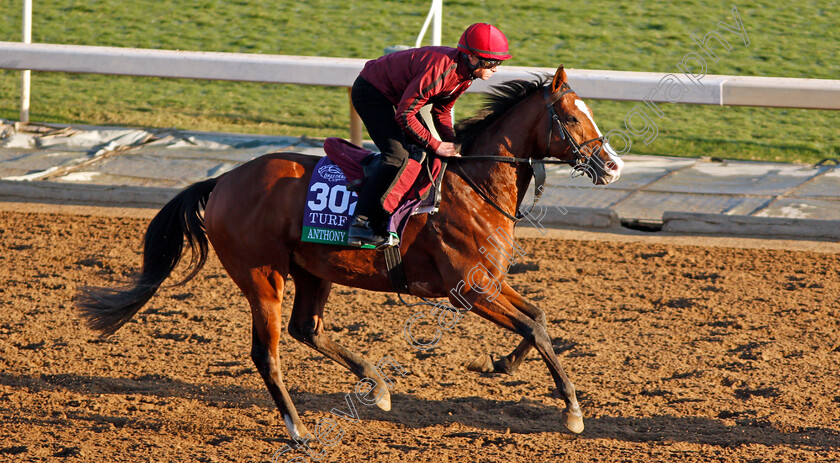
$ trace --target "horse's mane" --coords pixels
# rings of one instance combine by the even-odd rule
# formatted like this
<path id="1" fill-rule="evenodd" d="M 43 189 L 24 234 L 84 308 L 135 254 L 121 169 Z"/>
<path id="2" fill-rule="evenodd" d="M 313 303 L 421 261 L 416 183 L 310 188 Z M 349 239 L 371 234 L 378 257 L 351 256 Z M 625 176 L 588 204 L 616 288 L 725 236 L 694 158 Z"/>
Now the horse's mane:
<path id="1" fill-rule="evenodd" d="M 461 152 L 468 152 L 479 134 L 496 122 L 506 113 L 525 98 L 540 90 L 546 86 L 550 80 L 552 76 L 537 76 L 536 80 L 512 80 L 492 87 L 491 93 L 487 97 L 485 106 L 474 116 L 457 124 L 455 128 L 456 134 L 456 143 L 461 145 Z"/>

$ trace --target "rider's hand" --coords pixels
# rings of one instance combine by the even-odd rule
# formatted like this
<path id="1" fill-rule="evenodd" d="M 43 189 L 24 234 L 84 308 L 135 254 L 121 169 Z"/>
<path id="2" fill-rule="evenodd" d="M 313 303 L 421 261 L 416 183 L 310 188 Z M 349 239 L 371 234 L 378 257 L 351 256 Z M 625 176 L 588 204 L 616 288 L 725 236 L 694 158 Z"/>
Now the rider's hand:
<path id="1" fill-rule="evenodd" d="M 444 157 L 460 157 L 460 154 L 456 151 L 454 143 L 450 142 L 442 142 L 439 147 L 434 152 L 439 156 Z"/>

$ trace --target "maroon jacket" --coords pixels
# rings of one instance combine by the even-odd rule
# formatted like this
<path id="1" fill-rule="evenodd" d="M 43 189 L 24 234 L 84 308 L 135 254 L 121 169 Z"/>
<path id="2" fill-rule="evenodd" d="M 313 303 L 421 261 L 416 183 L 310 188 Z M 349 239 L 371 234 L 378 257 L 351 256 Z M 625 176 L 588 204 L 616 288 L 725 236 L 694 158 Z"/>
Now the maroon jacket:
<path id="1" fill-rule="evenodd" d="M 433 138 L 430 132 L 420 123 L 418 111 L 425 105 L 432 104 L 432 117 L 436 128 L 443 141 L 451 142 L 455 140 L 451 111 L 456 99 L 471 85 L 473 78 L 461 53 L 457 49 L 448 47 L 422 47 L 392 53 L 367 62 L 360 75 L 377 89 L 396 106 L 395 119 L 405 132 L 423 146 L 436 151 L 441 142 Z"/>

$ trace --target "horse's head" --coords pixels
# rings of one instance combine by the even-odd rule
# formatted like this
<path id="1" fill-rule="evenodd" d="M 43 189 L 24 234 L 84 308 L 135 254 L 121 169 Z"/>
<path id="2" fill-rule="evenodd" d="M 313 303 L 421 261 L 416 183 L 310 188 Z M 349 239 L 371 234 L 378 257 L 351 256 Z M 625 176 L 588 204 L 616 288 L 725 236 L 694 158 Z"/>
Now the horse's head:
<path id="1" fill-rule="evenodd" d="M 543 97 L 549 115 L 548 154 L 568 162 L 573 168 L 573 176 L 586 175 L 590 177 L 594 184 L 602 185 L 611 183 L 619 178 L 623 166 L 623 162 L 606 140 L 596 125 L 590 108 L 574 92 L 569 86 L 564 68 L 562 64 L 557 70 L 553 79 L 544 89 Z"/>

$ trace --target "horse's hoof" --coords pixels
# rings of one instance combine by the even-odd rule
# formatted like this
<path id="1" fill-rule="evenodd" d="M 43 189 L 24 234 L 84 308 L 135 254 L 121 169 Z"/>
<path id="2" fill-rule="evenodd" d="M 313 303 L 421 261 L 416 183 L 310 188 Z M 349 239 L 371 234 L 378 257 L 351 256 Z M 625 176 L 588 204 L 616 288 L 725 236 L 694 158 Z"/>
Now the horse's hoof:
<path id="1" fill-rule="evenodd" d="M 291 438 L 296 441 L 301 440 L 313 439 L 314 435 L 310 433 L 306 426 L 302 423 L 296 423 L 288 416 L 284 414 L 284 421 L 287 428 L 288 433 Z"/>
<path id="2" fill-rule="evenodd" d="M 578 434 L 582 432 L 584 428 L 583 416 L 581 412 L 571 412 L 567 409 L 563 411 L 564 425 L 573 433 Z"/>
<path id="3" fill-rule="evenodd" d="M 494 366 L 492 360 L 490 356 L 486 354 L 482 354 L 471 362 L 466 368 L 471 371 L 483 373 L 490 373 L 494 372 Z"/>
<path id="4" fill-rule="evenodd" d="M 377 407 L 384 411 L 391 411 L 391 403 L 390 394 L 387 388 L 380 388 L 378 392 L 378 398 L 376 402 Z"/>
<path id="5" fill-rule="evenodd" d="M 493 362 L 494 373 L 496 373 L 508 375 L 512 375 L 516 372 L 517 368 L 510 363 L 506 357 L 503 357 L 498 360 Z"/>

